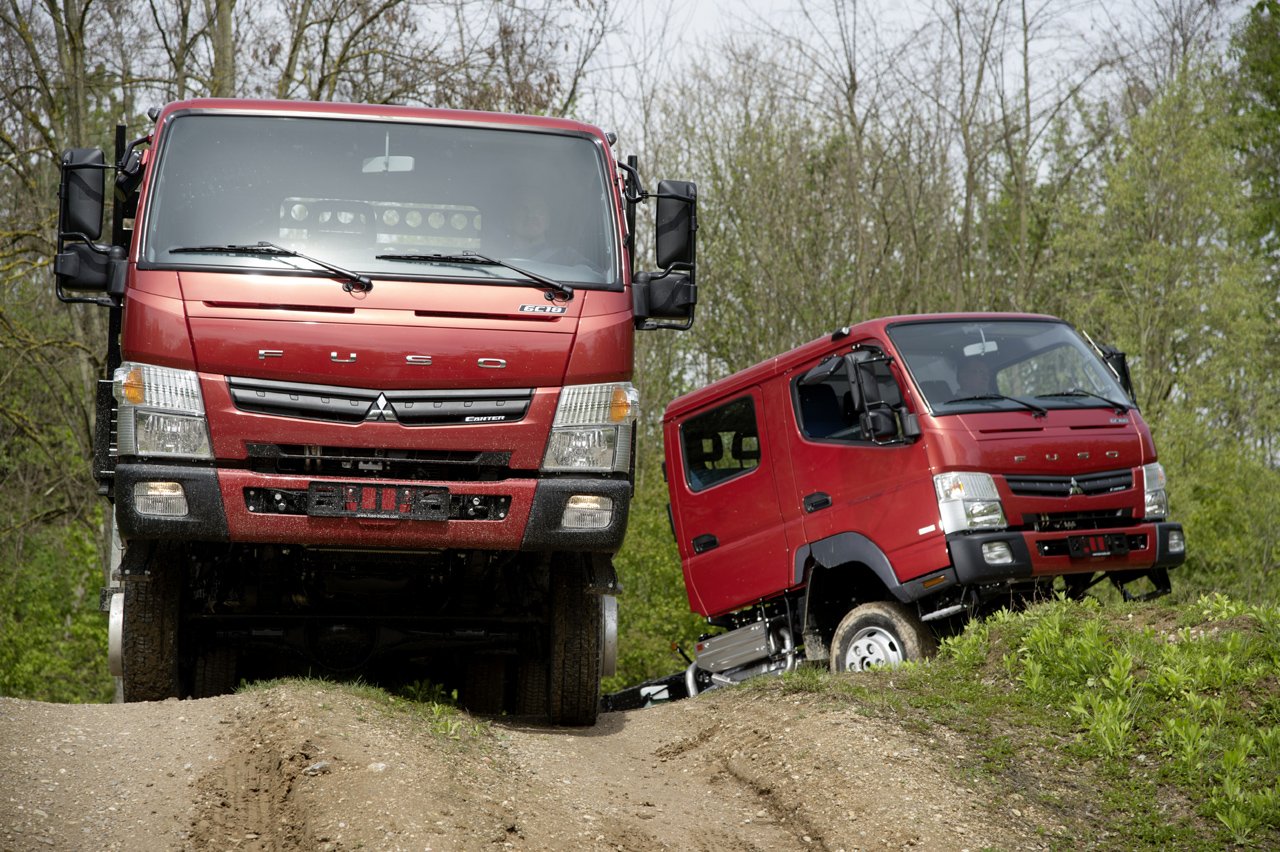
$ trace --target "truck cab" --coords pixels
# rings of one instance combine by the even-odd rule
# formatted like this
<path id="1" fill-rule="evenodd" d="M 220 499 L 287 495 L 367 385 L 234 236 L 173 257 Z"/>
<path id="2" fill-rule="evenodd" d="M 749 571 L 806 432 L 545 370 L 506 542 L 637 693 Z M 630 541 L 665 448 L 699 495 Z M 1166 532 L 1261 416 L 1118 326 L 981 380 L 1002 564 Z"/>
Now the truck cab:
<path id="1" fill-rule="evenodd" d="M 1077 597 L 1105 577 L 1131 596 L 1153 596 L 1169 591 L 1168 570 L 1185 559 L 1182 526 L 1169 520 L 1165 476 L 1148 429 L 1132 399 L 1122 355 L 1098 348 L 1059 318 L 1027 314 L 954 314 L 884 318 L 848 327 L 673 401 L 663 417 L 673 523 L 692 609 L 727 631 L 701 641 L 689 675 L 690 692 L 761 672 L 785 670 L 801 659 L 826 661 L 835 672 L 924 657 L 938 636 L 987 611 L 1058 590 Z M 1140 580 L 1148 591 L 1129 591 Z"/>
<path id="2" fill-rule="evenodd" d="M 696 186 L 677 180 L 645 191 L 634 163 L 615 160 L 612 135 L 581 122 L 541 117 L 351 104 L 202 99 L 173 103 L 153 113 L 154 129 L 128 146 L 119 132 L 114 167 L 94 148 L 64 155 L 57 281 L 59 296 L 108 308 L 107 372 L 99 384 L 95 477 L 109 502 L 123 554 L 107 589 L 113 667 L 127 701 L 217 694 L 245 675 L 302 669 L 342 675 L 421 663 L 431 678 L 457 688 L 472 709 L 537 714 L 572 725 L 594 722 L 601 674 L 611 670 L 616 639 L 615 578 L 611 558 L 623 541 L 631 495 L 637 394 L 631 380 L 636 329 L 689 327 L 696 301 L 694 250 Z M 636 204 L 658 199 L 658 271 L 636 273 L 633 260 Z M 117 173 L 110 242 L 100 244 L 105 171 Z"/>

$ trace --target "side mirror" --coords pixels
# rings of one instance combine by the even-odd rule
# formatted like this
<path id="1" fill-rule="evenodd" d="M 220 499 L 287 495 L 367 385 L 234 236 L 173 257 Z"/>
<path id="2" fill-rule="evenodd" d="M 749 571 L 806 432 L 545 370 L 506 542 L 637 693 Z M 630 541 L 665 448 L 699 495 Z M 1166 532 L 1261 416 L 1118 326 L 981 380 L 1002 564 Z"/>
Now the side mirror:
<path id="1" fill-rule="evenodd" d="M 660 274 L 641 272 L 636 275 L 633 281 L 633 307 L 636 327 L 642 329 L 664 328 L 678 330 L 684 330 L 690 328 L 697 299 L 697 286 L 688 275 L 676 273 Z"/>
<path id="2" fill-rule="evenodd" d="M 61 162 L 62 175 L 59 195 L 60 201 L 59 232 L 60 239 L 77 237 L 90 242 L 100 237 L 104 210 L 105 159 L 102 149 L 71 149 L 64 152 Z"/>
<path id="3" fill-rule="evenodd" d="M 697 195 L 696 184 L 692 182 L 664 180 L 658 184 L 655 226 L 656 262 L 660 269 L 667 270 L 674 264 L 684 264 L 689 268 L 691 279 L 695 262 L 696 206 Z"/>
<path id="4" fill-rule="evenodd" d="M 864 435 L 875 441 L 886 441 L 898 437 L 898 424 L 892 412 L 888 409 L 876 408 L 862 413 L 860 417 L 860 426 Z"/>
<path id="5" fill-rule="evenodd" d="M 101 237 L 105 202 L 105 160 L 102 149 L 71 149 L 64 152 L 61 162 L 62 177 L 59 192 L 59 219 L 58 252 L 54 259 L 54 271 L 58 298 L 64 301 L 85 301 L 105 305 L 115 305 L 115 300 L 124 292 L 125 251 L 122 247 L 98 245 L 94 242 Z M 106 292 L 107 297 L 66 296 L 63 290 Z"/>

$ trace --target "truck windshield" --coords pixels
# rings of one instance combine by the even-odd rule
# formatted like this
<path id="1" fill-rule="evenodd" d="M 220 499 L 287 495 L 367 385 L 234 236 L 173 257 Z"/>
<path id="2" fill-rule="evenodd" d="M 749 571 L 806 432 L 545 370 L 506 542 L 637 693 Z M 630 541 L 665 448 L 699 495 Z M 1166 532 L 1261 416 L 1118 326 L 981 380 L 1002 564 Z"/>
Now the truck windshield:
<path id="1" fill-rule="evenodd" d="M 1044 410 L 1088 407 L 1126 410 L 1133 405 L 1111 372 L 1082 337 L 1066 323 L 1049 320 L 956 320 L 899 323 L 889 328 L 889 336 L 934 415 L 997 410 Z"/>
<path id="2" fill-rule="evenodd" d="M 593 138 L 578 134 L 370 120 L 204 113 L 177 115 L 165 130 L 149 192 L 140 262 L 148 268 L 217 267 L 280 271 L 281 257 L 252 252 L 178 251 L 196 246 L 272 244 L 321 259 L 335 266 L 374 277 L 430 278 L 530 285 L 529 277 L 511 272 L 510 266 L 559 282 L 589 288 L 620 289 L 616 228 L 602 150 Z M 450 262 L 448 258 L 470 253 L 496 259 L 488 264 Z M 306 275 L 320 272 L 314 265 L 299 261 L 295 267 Z"/>

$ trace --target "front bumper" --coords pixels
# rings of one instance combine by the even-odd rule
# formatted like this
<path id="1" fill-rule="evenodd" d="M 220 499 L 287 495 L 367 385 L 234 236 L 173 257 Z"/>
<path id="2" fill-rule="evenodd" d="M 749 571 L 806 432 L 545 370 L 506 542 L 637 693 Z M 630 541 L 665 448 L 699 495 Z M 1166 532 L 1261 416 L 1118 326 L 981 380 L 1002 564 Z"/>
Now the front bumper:
<path id="1" fill-rule="evenodd" d="M 1137 571 L 1173 568 L 1185 561 L 1185 551 L 1172 552 L 1169 543 L 1170 533 L 1183 531 L 1181 525 L 1173 522 L 1153 522 L 1122 529 L 1092 531 L 1072 534 L 1013 531 L 947 535 L 947 543 L 958 582 L 963 585 L 1003 582 L 1081 573 Z M 1089 549 L 1089 555 L 1079 555 L 1082 549 L 1073 539 L 1111 539 L 1123 537 L 1126 552 L 1099 547 Z M 984 552 L 984 546 L 1005 543 L 1013 559 L 1003 564 L 991 564 Z"/>
<path id="2" fill-rule="evenodd" d="M 217 541 L 406 549 L 480 549 L 485 550 L 615 552 L 621 547 L 626 527 L 632 488 L 628 480 L 579 477 L 513 479 L 489 482 L 442 482 L 359 480 L 267 474 L 238 469 L 132 463 L 121 463 L 116 466 L 116 511 L 121 534 L 126 538 Z M 433 488 L 489 508 L 474 518 L 458 512 L 446 519 L 417 519 L 377 516 L 336 516 L 308 513 L 307 492 L 314 484 L 376 486 L 389 493 L 402 489 Z M 188 514 L 179 518 L 138 513 L 132 498 L 136 483 L 152 481 L 180 482 L 187 496 Z M 566 529 L 561 524 L 568 498 L 574 495 L 596 495 L 612 499 L 613 511 L 607 526 L 596 529 Z"/>

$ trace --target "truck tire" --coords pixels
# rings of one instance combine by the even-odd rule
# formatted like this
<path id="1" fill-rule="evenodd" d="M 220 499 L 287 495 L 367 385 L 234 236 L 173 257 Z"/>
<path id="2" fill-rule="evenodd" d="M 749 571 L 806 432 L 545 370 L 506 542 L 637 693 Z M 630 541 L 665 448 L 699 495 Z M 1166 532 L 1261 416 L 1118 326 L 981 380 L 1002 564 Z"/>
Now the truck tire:
<path id="1" fill-rule="evenodd" d="M 139 542 L 129 549 L 127 558 L 133 570 L 122 578 L 124 600 L 122 635 L 122 689 L 124 702 L 157 701 L 180 696 L 179 665 L 179 628 L 183 565 L 180 560 L 164 558 L 169 551 L 152 543 Z M 147 569 L 144 574 L 140 569 L 143 564 Z"/>
<path id="2" fill-rule="evenodd" d="M 534 656 L 522 655 L 518 664 L 517 675 L 515 711 L 516 715 L 543 718 L 548 717 L 548 666 L 545 654 Z"/>
<path id="3" fill-rule="evenodd" d="M 603 621 L 601 598 L 587 591 L 586 571 L 576 565 L 552 571 L 551 581 L 551 642 L 549 700 L 549 718 L 552 725 L 575 726 L 589 726 L 595 724 L 599 708 Z"/>
<path id="4" fill-rule="evenodd" d="M 232 647 L 211 645 L 203 647 L 195 660 L 191 696 L 196 699 L 222 695 L 234 692 L 236 684 L 236 670 L 237 654 Z"/>
<path id="5" fill-rule="evenodd" d="M 837 627 L 832 638 L 829 664 L 831 672 L 860 671 L 878 667 L 892 667 L 907 661 L 917 661 L 933 655 L 938 647 L 931 631 L 906 607 L 899 603 L 882 601 L 859 605 L 846 614 Z"/>

